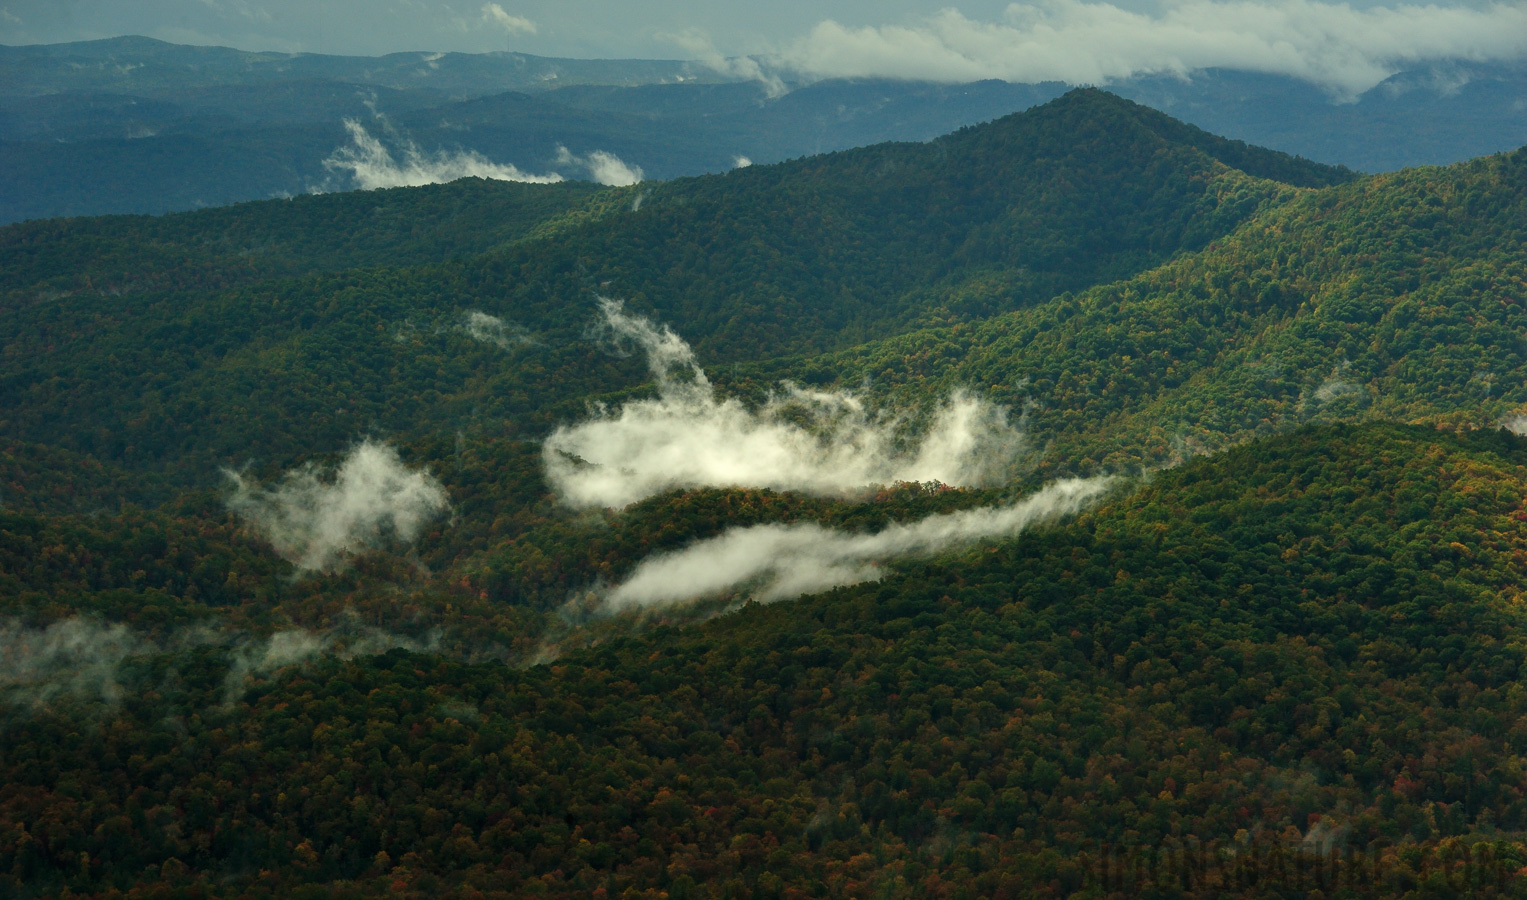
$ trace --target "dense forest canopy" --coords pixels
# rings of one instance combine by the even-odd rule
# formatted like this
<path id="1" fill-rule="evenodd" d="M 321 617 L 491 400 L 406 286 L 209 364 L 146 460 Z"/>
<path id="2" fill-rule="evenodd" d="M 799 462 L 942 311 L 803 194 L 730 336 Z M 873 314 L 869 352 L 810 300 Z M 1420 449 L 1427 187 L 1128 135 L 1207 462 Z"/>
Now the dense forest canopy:
<path id="1" fill-rule="evenodd" d="M 1506 429 L 1524 409 L 1527 151 L 1367 178 L 1217 138 L 1100 91 L 1082 90 L 1025 114 L 921 144 L 888 144 L 719 175 L 621 188 L 484 182 L 272 201 L 171 216 L 46 221 L 0 228 L 0 890 L 8 896 L 998 896 L 1305 895 L 1288 873 L 1319 860 L 1327 897 L 1521 892 L 1527 824 L 1521 589 L 1527 552 L 1527 443 Z M 1171 848 L 1198 869 L 1157 877 Z"/>

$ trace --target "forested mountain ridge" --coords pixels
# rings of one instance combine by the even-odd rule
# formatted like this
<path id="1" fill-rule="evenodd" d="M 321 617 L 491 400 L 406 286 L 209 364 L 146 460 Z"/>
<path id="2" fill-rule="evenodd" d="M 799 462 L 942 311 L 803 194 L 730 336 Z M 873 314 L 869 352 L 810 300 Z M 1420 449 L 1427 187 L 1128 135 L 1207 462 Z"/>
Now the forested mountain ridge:
<path id="1" fill-rule="evenodd" d="M 205 291 L 244 282 L 361 267 L 415 265 L 480 254 L 530 235 L 591 199 L 601 189 L 583 181 L 542 186 L 464 178 L 444 185 L 301 197 L 156 217 L 134 216 L 38 220 L 0 228 L 0 292 L 60 293 L 97 292 L 119 295 L 179 289 Z"/>
<path id="2" fill-rule="evenodd" d="M 977 325 L 906 334 L 808 364 L 849 382 L 868 374 L 886 389 L 925 394 L 931 385 L 981 384 L 1008 403 L 1030 403 L 1033 427 L 1055 441 L 1047 467 L 1154 466 L 1310 421 L 1352 416 L 1490 426 L 1527 405 L 1527 359 L 1521 339 L 1527 272 L 1522 235 L 1527 232 L 1527 154 L 1526 150 L 1441 169 L 1416 169 L 1370 178 L 1292 199 L 1206 249 L 1132 278 L 991 319 Z M 980 278 L 954 292 L 985 290 Z"/>
<path id="3" fill-rule="evenodd" d="M 34 223 L 0 233 L 0 664 L 0 893 L 21 897 L 552 896 L 1307 896 L 1518 896 L 1527 859 L 1523 582 L 1527 546 L 1527 441 L 1495 426 L 1524 408 L 1527 152 L 1361 179 L 1207 136 L 1101 92 L 1080 91 L 1039 110 L 922 145 L 886 145 L 717 176 L 612 190 L 482 183 L 264 204 L 171 217 Z M 638 479 L 655 456 L 676 471 L 715 451 L 737 450 L 724 477 L 663 476 L 617 501 L 574 503 L 579 478 Z M 973 449 L 1002 464 L 940 482 L 920 460 Z M 757 473 L 778 457 L 814 478 Z"/>
<path id="4" fill-rule="evenodd" d="M 328 242 L 342 237 L 354 247 L 351 254 L 304 265 L 287 263 L 281 274 L 299 274 L 309 268 L 344 268 L 378 264 L 405 265 L 421 262 L 421 223 L 388 220 L 440 220 L 458 230 L 447 256 L 472 256 L 503 242 L 504 222 L 517 223 L 558 197 L 594 190 L 589 184 L 564 184 L 549 188 L 493 181 L 472 187 L 460 183 L 405 190 L 328 195 L 244 204 L 234 210 L 209 210 L 159 217 L 109 217 L 28 223 L 3 229 L 10 250 L 2 260 L 7 290 L 45 284 L 55 272 L 38 268 L 15 248 L 43 246 L 56 259 L 69 261 L 68 275 L 87 274 L 119 291 L 123 273 L 99 269 L 104 261 L 130 252 L 102 247 L 102 241 L 134 242 L 134 265 L 153 264 L 146 252 L 162 244 L 219 250 L 238 255 L 311 255 L 314 250 L 282 240 L 298 235 Z M 955 168 L 954 182 L 939 187 L 964 194 L 956 199 L 969 202 L 969 188 L 958 183 L 993 174 L 1034 183 L 1045 177 L 1023 173 L 1026 164 L 1073 165 L 1078 171 L 1056 170 L 1060 178 L 1125 178 L 1104 172 L 1133 154 L 1137 159 L 1129 173 L 1146 181 L 1136 191 L 1162 190 L 1149 181 L 1160 172 L 1140 172 L 1138 158 L 1153 151 L 1150 141 L 1196 148 L 1227 165 L 1253 175 L 1300 186 L 1321 186 L 1352 178 L 1352 173 L 1215 137 L 1148 109 L 1084 90 L 1064 102 L 1010 117 L 1000 124 L 967 129 L 936 144 L 928 154 L 911 145 L 887 145 L 873 161 L 856 160 L 853 152 L 759 170 L 776 173 L 766 185 L 794 184 L 796 194 L 833 193 L 835 183 L 859 181 L 863 171 L 879 165 L 877 194 L 850 193 L 838 202 L 879 200 L 888 214 L 920 170 Z M 682 204 L 707 195 L 726 194 L 737 207 L 759 202 L 748 187 L 709 179 L 688 179 L 664 186 Z M 1120 147 L 1103 150 L 1067 133 L 1086 121 L 1095 138 L 1099 128 L 1113 133 Z M 1000 193 L 987 202 L 1025 207 L 1034 198 L 1020 185 L 1011 197 Z M 366 222 L 361 232 L 346 231 L 335 224 Z M 1055 214 L 1054 200 L 1049 208 L 1031 210 L 1030 215 Z M 484 212 L 478 212 L 464 204 L 483 204 Z M 226 268 L 234 262 L 222 257 L 217 264 Z M 1109 120 L 1103 110 L 1118 103 Z M 1184 202 L 1167 195 L 1160 203 Z"/>
<path id="5" fill-rule="evenodd" d="M 578 289 L 563 272 L 575 266 L 588 284 L 606 282 L 639 308 L 695 323 L 696 347 L 725 359 L 827 347 L 862 340 L 919 315 L 927 295 L 949 272 L 991 268 L 1010 281 L 1004 303 L 1010 307 L 1141 269 L 1228 232 L 1264 203 L 1285 195 L 1277 183 L 1255 181 L 1217 164 L 1213 154 L 1299 182 L 1329 183 L 1351 177 L 1350 173 L 1247 148 L 1173 125 L 1164 116 L 1098 91 L 1080 90 L 1050 104 L 926 144 L 887 144 L 650 186 L 631 217 L 603 219 L 566 246 L 578 256 L 525 246 L 492 262 L 546 292 Z M 517 283 L 502 287 L 517 309 L 535 309 L 539 296 Z M 736 317 L 738 303 L 750 306 L 747 315 Z"/>
<path id="6" fill-rule="evenodd" d="M 290 272 L 307 255 L 315 268 L 346 259 L 348 229 L 323 229 L 322 216 L 418 201 L 449 230 L 452 195 L 532 197 L 531 186 L 460 186 L 375 199 L 313 198 L 143 222 L 152 238 L 120 261 L 139 219 L 86 220 L 76 224 L 12 226 L 0 240 L 19 263 L 0 325 L 8 367 L 0 382 L 5 425 L 15 437 L 79 450 L 134 466 L 171 464 L 204 484 L 220 465 L 239 464 L 257 432 L 259 458 L 288 461 L 317 444 L 339 445 L 363 429 L 417 435 L 437 428 L 541 428 L 579 406 L 583 395 L 634 385 L 638 365 L 611 357 L 585 338 L 595 294 L 609 293 L 684 328 L 706 359 L 721 362 L 830 349 L 914 327 L 919 320 L 967 320 L 1132 274 L 1224 235 L 1268 205 L 1288 201 L 1298 189 L 1230 169 L 1181 137 L 1248 165 L 1304 181 L 1341 180 L 1347 174 L 1196 134 L 1152 112 L 1097 91 L 1078 91 L 1045 107 L 927 145 L 887 145 L 591 197 L 602 211 L 486 256 L 412 268 L 360 269 L 219 291 L 230 275 L 262 266 Z M 309 215 L 321 234 L 294 254 L 253 255 L 231 267 L 195 246 L 226 221 L 269 232 L 292 215 Z M 459 325 L 470 310 L 505 318 L 529 336 L 506 362 L 501 349 L 469 339 Z M 947 298 L 950 286 L 979 275 L 988 286 L 975 300 Z M 55 296 L 84 287 L 81 277 L 105 281 L 98 290 Z M 172 262 L 150 278 L 160 252 Z M 630 198 L 624 208 L 596 197 Z"/>

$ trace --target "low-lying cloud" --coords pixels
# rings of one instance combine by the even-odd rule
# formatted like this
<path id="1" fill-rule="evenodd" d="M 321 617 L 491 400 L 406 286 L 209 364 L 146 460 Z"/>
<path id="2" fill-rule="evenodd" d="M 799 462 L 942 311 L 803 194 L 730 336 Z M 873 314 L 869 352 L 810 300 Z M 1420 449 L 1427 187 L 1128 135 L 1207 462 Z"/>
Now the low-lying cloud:
<path id="1" fill-rule="evenodd" d="M 236 488 L 227 505 L 248 522 L 283 557 L 304 571 L 331 571 L 342 567 L 350 556 L 393 540 L 413 542 L 426 523 L 449 507 L 445 489 L 426 471 L 413 471 L 404 466 L 393 448 L 368 440 L 354 448 L 331 475 L 311 465 L 289 473 L 275 486 L 267 488 L 247 482 L 242 476 L 229 472 Z"/>
<path id="2" fill-rule="evenodd" d="M 699 35 L 687 34 L 681 43 L 703 62 L 736 77 L 753 77 L 767 86 L 778 83 L 778 71 L 810 78 L 876 77 L 962 83 L 991 78 L 1019 83 L 1058 81 L 1074 84 L 1103 84 L 1142 75 L 1186 75 L 1211 67 L 1291 76 L 1322 86 L 1340 99 L 1352 99 L 1407 67 L 1445 61 L 1512 61 L 1527 58 L 1527 6 L 1503 3 L 1477 6 L 1404 5 L 1363 7 L 1306 0 L 1189 0 L 1163 5 L 1157 13 L 1135 12 L 1112 4 L 1067 0 L 1011 4 L 998 22 L 976 21 L 950 7 L 916 24 L 850 27 L 828 19 L 772 54 L 753 59 L 751 67 L 736 59 L 722 59 Z"/>
<path id="3" fill-rule="evenodd" d="M 527 173 L 512 165 L 495 163 L 474 151 L 426 153 L 411 141 L 403 140 L 400 159 L 395 157 L 381 141 L 372 135 L 357 120 L 345 119 L 344 124 L 351 137 L 351 143 L 337 149 L 323 164 L 328 171 L 350 173 L 358 187 L 365 190 L 446 183 L 468 177 L 524 183 L 558 183 L 565 179 L 555 172 L 540 175 Z"/>
<path id="4" fill-rule="evenodd" d="M 573 155 L 566 146 L 559 146 L 556 161 L 557 165 L 565 167 L 570 166 L 584 171 L 597 183 L 608 186 L 629 186 L 639 183 L 643 180 L 644 174 L 640 166 L 628 164 L 615 155 L 601 150 L 594 150 L 584 156 Z"/>
<path id="5" fill-rule="evenodd" d="M 125 625 L 105 623 L 83 618 L 72 618 L 53 623 L 44 628 L 32 628 L 14 620 L 0 622 L 0 690 L 12 701 L 41 705 L 61 694 L 113 704 L 123 695 L 117 674 L 123 661 L 130 656 L 154 651 L 154 645 L 130 631 Z"/>
<path id="6" fill-rule="evenodd" d="M 157 641 L 124 625 L 77 616 L 34 628 L 16 620 L 0 620 L 0 699 L 12 706 L 40 708 L 55 700 L 67 699 L 116 706 L 128 692 L 142 686 L 122 683 L 122 666 L 130 657 L 142 657 L 190 647 L 211 645 L 227 647 L 229 670 L 224 683 L 224 702 L 236 701 L 251 678 L 264 676 L 326 656 L 345 659 L 381 654 L 398 647 L 414 652 L 433 652 L 439 647 L 440 633 L 436 631 L 419 638 L 401 635 L 349 621 L 328 630 L 287 629 L 259 639 L 240 632 L 202 626 L 181 630 Z"/>
<path id="7" fill-rule="evenodd" d="M 1103 477 L 1056 481 L 1017 503 L 932 516 L 915 522 L 894 524 L 875 534 L 856 534 L 825 528 L 814 523 L 790 525 L 771 524 L 735 529 L 672 553 L 659 555 L 642 562 L 625 582 L 607 592 L 601 601 L 604 612 L 660 608 L 717 595 L 742 592 L 759 601 L 775 601 L 879 578 L 882 564 L 895 559 L 930 555 L 984 540 L 1014 536 L 1032 525 L 1079 512 L 1108 489 L 1113 479 Z"/>
<path id="8" fill-rule="evenodd" d="M 590 420 L 556 429 L 543 444 L 543 459 L 549 479 L 563 502 L 576 507 L 621 507 L 668 490 L 707 487 L 756 487 L 839 495 L 874 484 L 935 481 L 954 486 L 978 486 L 1002 481 L 1023 445 L 1022 434 L 1009 420 L 1007 409 L 959 392 L 937 409 L 922 440 L 904 450 L 898 436 L 903 422 L 873 415 L 853 393 L 806 390 L 788 383 L 761 410 L 751 410 L 735 399 L 719 400 L 689 345 L 672 331 L 625 312 L 618 301 L 600 299 L 605 322 L 618 338 L 636 343 L 645 354 L 658 389 L 658 398 L 629 401 L 617 411 L 600 411 Z"/>

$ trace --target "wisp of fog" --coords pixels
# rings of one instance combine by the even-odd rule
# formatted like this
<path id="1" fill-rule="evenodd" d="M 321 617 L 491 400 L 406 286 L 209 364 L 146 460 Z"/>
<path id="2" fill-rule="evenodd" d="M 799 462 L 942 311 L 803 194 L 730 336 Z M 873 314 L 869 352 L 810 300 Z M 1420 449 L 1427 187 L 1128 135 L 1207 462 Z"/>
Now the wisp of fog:
<path id="1" fill-rule="evenodd" d="M 515 166 L 495 163 L 474 151 L 425 153 L 410 140 L 403 143 L 401 161 L 395 158 L 383 143 L 371 134 L 357 120 L 345 119 L 344 124 L 351 137 L 351 144 L 336 149 L 322 164 L 330 171 L 348 170 L 362 190 L 440 184 L 468 177 L 527 183 L 555 183 L 563 181 L 563 177 L 555 172 L 539 175 L 523 172 Z"/>
<path id="2" fill-rule="evenodd" d="M 225 703 L 232 703 L 241 696 L 250 677 L 265 675 L 327 654 L 346 660 L 358 656 L 378 655 L 398 647 L 413 652 L 433 651 L 438 644 L 439 632 L 427 636 L 423 641 L 373 628 L 338 628 L 322 632 L 294 629 L 276 632 L 264 640 L 252 639 L 241 642 L 230 653 L 230 668 L 225 680 Z"/>
<path id="3" fill-rule="evenodd" d="M 1012 537 L 1034 524 L 1077 513 L 1108 490 L 1113 480 L 1107 477 L 1053 481 L 1034 494 L 1008 506 L 982 508 L 932 516 L 914 522 L 894 524 L 874 534 L 856 534 L 822 527 L 814 523 L 787 525 L 772 524 L 733 529 L 675 552 L 658 555 L 640 563 L 628 580 L 604 594 L 600 608 L 607 612 L 667 607 L 710 596 L 742 591 L 764 603 L 877 579 L 885 562 L 900 558 L 927 556 L 987 539 Z"/>
<path id="4" fill-rule="evenodd" d="M 547 476 L 563 502 L 576 507 L 621 507 L 671 489 L 710 487 L 756 487 L 834 495 L 876 484 L 937 481 L 952 486 L 978 486 L 1002 481 L 1023 445 L 1021 432 L 1009 421 L 1007 409 L 957 391 L 940 406 L 920 443 L 905 450 L 899 446 L 900 419 L 874 416 L 852 392 L 806 390 L 788 383 L 759 410 L 751 410 L 736 399 L 719 399 L 688 344 L 667 327 L 659 329 L 646 319 L 625 313 L 619 300 L 599 299 L 605 322 L 618 338 L 634 342 L 645 354 L 659 397 L 626 402 L 617 412 L 599 411 L 589 420 L 556 429 L 542 445 Z"/>
<path id="5" fill-rule="evenodd" d="M 496 163 L 474 151 L 425 153 L 411 140 L 400 138 L 401 160 L 357 120 L 347 118 L 342 121 L 352 141 L 336 149 L 322 164 L 331 172 L 347 171 L 361 190 L 439 184 L 470 177 L 504 181 L 541 184 L 558 183 L 566 180 L 557 171 L 539 175 L 525 172 L 513 165 Z M 583 170 L 594 181 L 605 186 L 630 186 L 643 180 L 643 170 L 604 150 L 594 150 L 583 156 L 574 155 L 564 146 L 557 146 L 556 165 Z"/>
<path id="6" fill-rule="evenodd" d="M 117 676 L 119 666 L 127 657 L 155 649 L 152 644 L 131 632 L 125 625 L 104 623 L 82 618 L 71 618 L 53 623 L 44 628 L 30 628 L 15 620 L 0 621 L 0 689 L 10 698 L 42 704 L 61 693 L 115 704 L 122 692 Z"/>
<path id="7" fill-rule="evenodd" d="M 492 344 L 506 350 L 515 347 L 535 343 L 523 327 L 487 313 L 479 311 L 468 311 L 461 321 L 459 328 L 473 339 L 483 343 Z"/>
<path id="8" fill-rule="evenodd" d="M 249 679 L 329 655 L 343 659 L 381 654 L 398 647 L 414 652 L 432 652 L 439 646 L 439 631 L 415 638 L 349 622 L 321 632 L 295 628 L 276 632 L 263 639 L 206 625 L 178 630 L 159 643 L 121 623 L 108 623 L 84 617 L 73 617 L 35 628 L 16 620 L 0 620 L 0 699 L 7 703 L 40 707 L 62 696 L 114 706 L 127 692 L 120 679 L 123 663 L 131 657 L 151 655 L 177 648 L 232 643 L 224 686 L 224 702 L 237 701 Z"/>
<path id="9" fill-rule="evenodd" d="M 404 466 L 393 448 L 367 440 L 352 449 L 331 477 L 311 464 L 286 474 L 278 484 L 269 488 L 252 484 L 236 473 L 228 473 L 236 488 L 227 505 L 250 524 L 283 557 L 304 571 L 331 571 L 343 566 L 349 556 L 393 539 L 412 543 L 425 523 L 448 508 L 446 490 L 426 471 L 413 471 Z"/>

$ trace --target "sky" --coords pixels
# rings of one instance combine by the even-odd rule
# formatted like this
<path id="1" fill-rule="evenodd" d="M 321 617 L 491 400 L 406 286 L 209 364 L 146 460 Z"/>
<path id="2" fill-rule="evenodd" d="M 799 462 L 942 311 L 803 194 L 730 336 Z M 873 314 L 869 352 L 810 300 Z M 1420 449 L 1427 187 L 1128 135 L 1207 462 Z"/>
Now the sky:
<path id="1" fill-rule="evenodd" d="M 545 56 L 686 59 L 689 55 L 673 37 L 688 32 L 703 31 L 728 55 L 758 53 L 803 33 L 824 19 L 862 26 L 913 22 L 950 4 L 915 0 L 775 0 L 767 3 L 718 0 L 499 0 L 505 17 L 485 14 L 482 0 L 115 0 L 0 0 L 0 43 L 58 42 L 138 33 L 180 43 L 211 43 L 253 50 L 302 51 L 362 55 L 414 50 L 479 52 L 508 49 Z M 999 18 L 1007 3 L 988 0 L 958 4 L 964 13 L 982 19 Z"/>
<path id="2" fill-rule="evenodd" d="M 1313 0 L 1036 0 L 1020 4 L 991 0 L 773 0 L 769 3 L 716 0 L 321 0 L 0 0 L 0 44 L 48 43 L 138 34 L 186 44 L 214 44 L 253 50 L 371 55 L 402 51 L 514 51 L 544 56 L 697 59 L 744 77 L 752 73 L 750 57 L 766 68 L 821 77 L 890 76 L 957 82 L 985 79 L 1098 83 L 1139 74 L 1179 73 L 1216 66 L 1295 75 L 1341 93 L 1361 92 L 1402 67 L 1452 59 L 1491 61 L 1527 59 L 1527 0 L 1408 4 L 1390 0 L 1330 3 Z"/>

